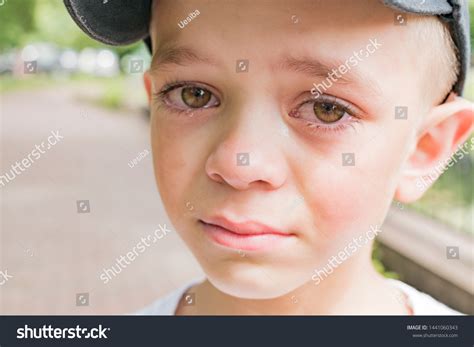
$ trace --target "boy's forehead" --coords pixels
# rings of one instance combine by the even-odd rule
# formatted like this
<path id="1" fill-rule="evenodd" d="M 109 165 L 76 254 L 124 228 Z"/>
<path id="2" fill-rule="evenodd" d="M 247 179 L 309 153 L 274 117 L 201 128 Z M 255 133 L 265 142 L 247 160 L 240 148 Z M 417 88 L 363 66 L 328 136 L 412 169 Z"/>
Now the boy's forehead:
<path id="1" fill-rule="evenodd" d="M 189 35 L 194 35 L 197 31 L 211 28 L 217 30 L 215 34 L 240 36 L 243 41 L 253 38 L 245 35 L 258 30 L 260 34 L 265 33 L 271 36 L 285 32 L 289 34 L 293 32 L 302 33 L 324 27 L 328 33 L 343 33 L 345 37 L 350 36 L 352 29 L 364 29 L 368 31 L 372 30 L 372 37 L 378 25 L 389 22 L 393 24 L 393 11 L 378 0 L 293 0 L 289 2 L 285 0 L 266 0 L 262 1 L 242 0 L 216 1 L 188 0 L 184 2 L 171 0 L 160 0 L 154 2 L 150 32 L 160 40 L 167 36 L 171 38 Z M 200 14 L 183 27 L 178 26 L 179 22 L 185 20 L 188 15 L 197 10 Z"/>
<path id="2" fill-rule="evenodd" d="M 329 1 L 299 0 L 290 3 L 278 0 L 274 1 L 194 1 L 187 2 L 158 1 L 154 8 L 151 33 L 155 49 L 152 66 L 153 71 L 169 61 L 180 64 L 228 64 L 230 59 L 251 58 L 253 63 L 271 69 L 275 66 L 311 70 L 315 76 L 325 77 L 333 68 L 337 68 L 356 52 L 364 51 L 372 38 L 383 46 L 383 52 L 377 52 L 378 58 L 371 56 L 367 58 L 368 64 L 360 63 L 358 67 L 345 74 L 337 83 L 342 83 L 347 79 L 358 82 L 372 94 L 381 94 L 377 84 L 377 78 L 387 75 L 387 70 L 393 71 L 394 59 L 399 67 L 397 75 L 404 74 L 413 77 L 413 71 L 403 71 L 412 66 L 410 54 L 416 54 L 416 43 L 410 36 L 410 32 L 394 25 L 394 12 L 385 6 L 378 0 L 333 0 Z M 197 9 L 198 14 L 182 28 L 177 24 Z"/>
<path id="3" fill-rule="evenodd" d="M 354 1 L 340 0 L 323 1 L 307 0 L 296 0 L 289 5 L 287 1 L 178 1 L 160 0 L 155 4 L 150 28 L 155 55 L 165 54 L 170 46 L 191 46 L 207 52 L 206 56 L 231 54 L 240 57 L 257 52 L 260 56 L 282 53 L 289 50 L 297 55 L 315 53 L 333 60 L 339 55 L 340 59 L 348 56 L 355 50 L 361 49 L 372 38 L 400 41 L 393 24 L 393 12 L 377 0 L 358 0 Z M 177 25 L 196 10 L 200 11 L 186 25 Z"/>

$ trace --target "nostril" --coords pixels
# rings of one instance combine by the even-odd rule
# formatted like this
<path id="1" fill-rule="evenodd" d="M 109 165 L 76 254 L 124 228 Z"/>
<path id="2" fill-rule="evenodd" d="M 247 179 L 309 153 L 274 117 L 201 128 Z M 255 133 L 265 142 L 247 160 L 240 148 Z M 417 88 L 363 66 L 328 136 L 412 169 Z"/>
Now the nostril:
<path id="1" fill-rule="evenodd" d="M 219 183 L 223 183 L 225 181 L 222 176 L 217 173 L 212 173 L 209 175 L 211 179 Z"/>

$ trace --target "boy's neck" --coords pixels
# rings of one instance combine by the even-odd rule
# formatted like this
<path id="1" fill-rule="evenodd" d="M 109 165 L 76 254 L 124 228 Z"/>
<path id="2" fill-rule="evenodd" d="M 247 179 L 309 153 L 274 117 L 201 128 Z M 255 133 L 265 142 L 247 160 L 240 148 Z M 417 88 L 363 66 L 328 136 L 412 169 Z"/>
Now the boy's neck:
<path id="1" fill-rule="evenodd" d="M 408 314 L 399 291 L 393 287 L 381 276 L 374 270 L 369 256 L 359 253 L 359 257 L 355 257 L 338 267 L 332 274 L 316 285 L 311 279 L 305 284 L 293 291 L 277 298 L 261 300 L 245 299 L 237 298 L 226 294 L 219 290 L 207 280 L 191 289 L 199 299 L 194 306 L 184 306 L 181 301 L 175 314 L 182 315 L 340 315 L 363 314 Z"/>

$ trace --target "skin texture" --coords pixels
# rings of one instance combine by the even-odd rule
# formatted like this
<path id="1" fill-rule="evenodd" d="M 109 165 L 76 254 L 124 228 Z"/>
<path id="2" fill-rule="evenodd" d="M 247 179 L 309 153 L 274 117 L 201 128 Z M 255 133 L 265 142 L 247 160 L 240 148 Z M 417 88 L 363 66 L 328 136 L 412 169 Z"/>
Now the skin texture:
<path id="1" fill-rule="evenodd" d="M 393 12 L 378 1 L 271 1 L 167 1 L 160 1 L 154 6 L 151 30 L 154 52 L 152 67 L 144 76 L 152 110 L 151 133 L 155 174 L 162 201 L 173 224 L 206 273 L 208 280 L 190 290 L 196 293 L 196 306 L 178 306 L 177 314 L 407 314 L 403 298 L 373 270 L 370 259 L 372 242 L 362 245 L 329 276 L 316 286 L 312 279 L 315 269 L 321 269 L 353 239 L 365 234 L 373 226 L 381 226 L 394 197 L 405 204 L 417 199 L 425 193 L 416 186 L 416 180 L 451 155 L 458 145 L 464 142 L 472 130 L 473 117 L 472 104 L 452 94 L 443 106 L 426 96 L 423 71 L 414 63 L 424 56 L 407 28 L 393 25 Z M 325 77 L 312 74 L 307 65 L 297 71 L 282 70 L 284 57 L 315 59 L 330 63 L 342 62 L 366 47 L 370 39 L 376 39 L 382 46 L 343 76 L 353 82 L 337 79 L 325 93 L 343 101 L 358 112 L 334 124 L 317 129 L 308 127 L 306 123 L 317 121 L 308 110 L 304 120 L 291 116 L 303 101 L 311 101 L 313 83 L 320 83 Z M 240 251 L 218 245 L 205 234 L 198 220 L 218 214 L 227 216 L 235 222 L 256 221 L 293 234 L 291 239 L 268 251 Z M 219 101 L 218 106 L 177 114 L 156 95 L 171 81 L 192 81 L 211 91 Z M 208 61 L 178 61 L 177 56 L 163 53 L 172 45 L 187 46 Z M 197 9 L 200 13 L 182 30 L 176 23 Z M 249 152 L 250 166 L 236 166 L 236 154 Z M 237 59 L 250 60 L 248 73 L 236 73 Z M 395 106 L 408 107 L 408 120 L 395 119 Z M 355 166 L 342 166 L 342 153 L 355 153 Z M 161 64 L 166 57 L 176 63 Z"/>

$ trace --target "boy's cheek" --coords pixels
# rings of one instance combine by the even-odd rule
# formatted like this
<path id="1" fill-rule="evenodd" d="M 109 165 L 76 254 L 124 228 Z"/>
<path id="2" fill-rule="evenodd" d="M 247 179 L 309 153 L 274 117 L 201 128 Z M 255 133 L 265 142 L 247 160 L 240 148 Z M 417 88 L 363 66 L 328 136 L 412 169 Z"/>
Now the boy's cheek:
<path id="1" fill-rule="evenodd" d="M 192 168 L 194 157 L 188 154 L 182 142 L 176 140 L 166 135 L 165 132 L 152 129 L 152 137 L 153 159 L 156 182 L 160 193 L 161 198 L 169 214 L 175 214 L 178 209 L 184 206 L 186 198 L 186 191 L 193 179 L 191 173 L 196 171 Z M 190 196 L 187 200 L 191 200 Z"/>
<path id="2" fill-rule="evenodd" d="M 317 195 L 314 199 L 310 209 L 314 213 L 312 217 L 316 224 L 319 236 L 330 239 L 339 238 L 344 239 L 350 237 L 354 234 L 364 232 L 371 225 L 378 224 L 383 214 L 383 206 L 385 202 L 380 201 L 385 197 L 382 191 L 372 188 L 368 183 L 367 177 L 356 175 L 344 175 L 334 175 L 328 179 L 327 183 L 319 188 Z"/>
<path id="3" fill-rule="evenodd" d="M 309 209 L 319 234 L 329 238 L 336 237 L 348 237 L 356 233 L 362 233 L 368 230 L 373 225 L 381 225 L 392 200 L 396 185 L 396 179 L 403 157 L 396 147 L 388 142 L 379 143 L 368 151 L 355 153 L 355 166 L 336 165 L 336 161 L 331 165 L 322 166 L 316 162 L 312 165 L 314 169 L 305 171 L 312 174 L 303 180 L 309 183 L 305 187 L 310 197 L 309 202 Z"/>

